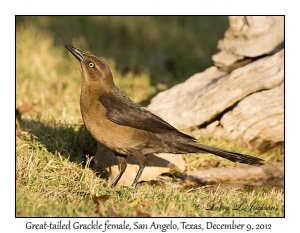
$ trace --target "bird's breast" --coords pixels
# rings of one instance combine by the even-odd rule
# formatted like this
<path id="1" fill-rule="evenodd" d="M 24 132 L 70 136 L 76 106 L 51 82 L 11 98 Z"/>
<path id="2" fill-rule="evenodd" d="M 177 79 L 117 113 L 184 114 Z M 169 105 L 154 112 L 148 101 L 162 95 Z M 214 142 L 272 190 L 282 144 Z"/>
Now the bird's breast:
<path id="1" fill-rule="evenodd" d="M 119 125 L 113 122 L 106 118 L 106 113 L 107 111 L 102 104 L 98 101 L 94 102 L 90 100 L 81 99 L 81 111 L 83 120 L 86 127 L 89 132 L 90 132 L 94 139 L 103 144 L 107 147 L 119 153 L 125 154 L 129 154 L 132 149 L 140 148 L 147 144 L 147 142 L 149 139 L 149 133 L 145 131 L 126 126 Z"/>

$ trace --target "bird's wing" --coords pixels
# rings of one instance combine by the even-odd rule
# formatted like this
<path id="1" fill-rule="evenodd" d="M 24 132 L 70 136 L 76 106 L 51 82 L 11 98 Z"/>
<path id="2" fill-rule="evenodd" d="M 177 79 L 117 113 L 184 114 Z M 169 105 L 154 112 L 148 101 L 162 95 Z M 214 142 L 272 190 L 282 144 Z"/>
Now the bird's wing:
<path id="1" fill-rule="evenodd" d="M 196 140 L 194 138 L 188 135 L 182 133 L 162 119 L 154 114 L 131 101 L 121 90 L 118 89 L 108 95 L 102 96 L 99 97 L 99 102 L 107 109 L 106 117 L 113 122 L 119 125 L 127 126 L 147 131 L 154 133 L 166 133 L 179 134 L 182 136 L 192 140 Z"/>

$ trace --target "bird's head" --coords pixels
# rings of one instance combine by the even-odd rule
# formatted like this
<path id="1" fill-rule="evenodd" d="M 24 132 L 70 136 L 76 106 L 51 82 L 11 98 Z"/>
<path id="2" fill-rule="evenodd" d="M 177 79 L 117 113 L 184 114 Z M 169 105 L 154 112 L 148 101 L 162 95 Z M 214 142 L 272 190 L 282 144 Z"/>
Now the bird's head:
<path id="1" fill-rule="evenodd" d="M 69 45 L 64 46 L 72 53 L 79 62 L 80 66 L 81 76 L 82 74 L 83 83 L 87 85 L 90 85 L 98 89 L 105 89 L 113 87 L 114 85 L 112 74 L 108 66 L 103 60 L 99 58 L 94 55 L 84 52 L 81 51 Z"/>

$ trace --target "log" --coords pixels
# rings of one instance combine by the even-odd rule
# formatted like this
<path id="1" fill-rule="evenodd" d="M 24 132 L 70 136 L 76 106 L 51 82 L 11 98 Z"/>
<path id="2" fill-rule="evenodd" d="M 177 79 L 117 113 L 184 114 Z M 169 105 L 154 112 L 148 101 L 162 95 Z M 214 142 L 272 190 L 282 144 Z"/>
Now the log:
<path id="1" fill-rule="evenodd" d="M 256 149 L 260 152 L 264 152 L 279 143 L 284 141 L 284 83 L 281 83 L 280 85 L 274 88 L 252 94 L 240 101 L 234 109 L 224 114 L 221 119 L 213 122 L 205 128 L 207 135 L 212 135 L 225 138 L 233 141 L 241 139 L 251 147 Z M 199 133 L 204 135 L 204 132 Z"/>
<path id="2" fill-rule="evenodd" d="M 221 51 L 212 57 L 213 60 L 216 66 L 224 70 L 230 71 L 240 66 L 235 67 L 235 66 L 246 58 L 253 58 L 272 53 L 279 46 L 283 43 L 284 37 L 284 16 L 230 16 L 229 19 L 230 27 L 225 33 L 224 39 L 219 41 L 218 47 Z M 252 59 L 246 59 L 248 63 Z"/>
<path id="3" fill-rule="evenodd" d="M 235 167 L 230 169 L 226 168 L 211 168 L 206 170 L 200 171 L 191 171 L 186 174 L 194 180 L 199 180 L 204 183 L 207 184 L 225 182 L 239 181 L 247 182 L 246 184 L 252 181 L 265 181 L 274 179 L 282 181 L 284 177 L 284 167 L 282 163 L 268 163 L 267 165 L 258 167 L 256 166 L 247 166 L 247 165 L 240 167 Z"/>
<path id="4" fill-rule="evenodd" d="M 283 47 L 284 41 L 284 17 L 280 16 L 229 16 L 230 26 L 223 39 L 219 41 L 218 48 L 222 50 L 212 57 L 215 65 L 200 73 L 194 75 L 184 82 L 160 93 L 152 99 L 148 109 L 155 113 L 171 124 L 183 131 L 192 133 L 196 137 L 206 136 L 222 138 L 230 140 L 239 140 L 251 147 L 263 152 L 274 146 L 283 142 L 284 138 L 284 51 Z"/>
<path id="5" fill-rule="evenodd" d="M 284 79 L 284 51 L 283 50 L 271 56 L 260 59 L 241 68 L 235 70 L 229 74 L 218 70 L 215 66 L 209 68 L 205 71 L 193 76 L 183 83 L 177 85 L 165 91 L 160 93 L 152 99 L 148 109 L 158 115 L 171 124 L 179 129 L 186 130 L 196 127 L 200 128 L 218 118 L 226 111 L 247 96 L 254 93 L 274 88 L 282 83 Z"/>

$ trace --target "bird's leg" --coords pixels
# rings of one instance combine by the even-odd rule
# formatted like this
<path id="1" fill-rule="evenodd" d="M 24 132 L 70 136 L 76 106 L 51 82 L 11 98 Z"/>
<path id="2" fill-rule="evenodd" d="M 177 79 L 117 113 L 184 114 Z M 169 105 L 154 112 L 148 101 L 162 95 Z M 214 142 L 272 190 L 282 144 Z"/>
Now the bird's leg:
<path id="1" fill-rule="evenodd" d="M 118 163 L 118 167 L 120 172 L 119 173 L 112 184 L 111 183 L 111 187 L 115 187 L 119 181 L 126 169 L 127 165 L 127 160 L 126 155 L 118 154 L 116 154 L 116 156 Z"/>
<path id="2" fill-rule="evenodd" d="M 143 156 L 143 154 L 139 152 L 136 152 L 132 154 L 135 158 L 139 166 L 139 169 L 137 174 L 132 184 L 133 187 L 135 187 L 144 169 L 146 165 L 146 158 L 144 154 Z"/>

